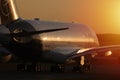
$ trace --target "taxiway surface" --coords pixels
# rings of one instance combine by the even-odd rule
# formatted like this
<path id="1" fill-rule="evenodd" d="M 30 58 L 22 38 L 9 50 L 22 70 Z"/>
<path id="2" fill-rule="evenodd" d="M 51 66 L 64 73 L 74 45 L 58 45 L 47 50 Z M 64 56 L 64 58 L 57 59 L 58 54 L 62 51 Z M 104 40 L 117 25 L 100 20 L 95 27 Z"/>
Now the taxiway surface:
<path id="1" fill-rule="evenodd" d="M 2 63 L 0 66 L 0 80 L 120 80 L 120 65 L 117 60 L 118 59 L 113 59 L 107 60 L 100 58 L 102 59 L 97 59 L 94 61 L 93 68 L 89 71 L 88 71 L 85 73 L 71 72 L 59 73 L 43 72 L 19 72 L 15 71 L 15 67 L 14 65 L 6 64 L 3 65 Z"/>

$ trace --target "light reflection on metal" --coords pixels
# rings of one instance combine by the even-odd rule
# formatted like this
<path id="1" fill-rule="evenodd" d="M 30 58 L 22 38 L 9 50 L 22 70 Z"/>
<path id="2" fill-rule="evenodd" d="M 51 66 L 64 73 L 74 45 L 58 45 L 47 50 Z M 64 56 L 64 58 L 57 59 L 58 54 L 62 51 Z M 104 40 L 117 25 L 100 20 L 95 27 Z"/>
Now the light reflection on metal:
<path id="1" fill-rule="evenodd" d="M 74 38 L 67 38 L 55 37 L 45 37 L 45 36 L 40 38 L 44 41 L 61 41 L 74 42 L 95 42 L 93 38 L 76 38 L 78 39 Z M 47 39 L 46 40 L 46 38 L 47 38 Z"/>
<path id="2" fill-rule="evenodd" d="M 68 64 L 75 63 L 76 61 L 71 59 L 67 59 L 66 62 Z"/>
<path id="3" fill-rule="evenodd" d="M 9 0 L 7 1 L 11 4 L 9 5 L 12 11 L 13 17 L 14 20 L 18 19 L 18 16 L 14 5 L 14 1 L 13 0 Z"/>
<path id="4" fill-rule="evenodd" d="M 49 38 L 45 37 L 41 39 L 44 41 L 49 40 L 47 39 Z"/>
<path id="5" fill-rule="evenodd" d="M 5 62 L 11 61 L 9 60 L 12 58 L 12 54 L 7 54 L 9 55 L 6 55 L 2 57 L 1 57 L 0 61 L 4 63 Z"/>
<path id="6" fill-rule="evenodd" d="M 107 51 L 105 54 L 105 56 L 108 56 L 112 55 L 112 51 Z"/>
<path id="7" fill-rule="evenodd" d="M 79 54 L 88 50 L 90 49 L 81 49 L 76 53 Z"/>
<path id="8" fill-rule="evenodd" d="M 57 37 L 57 41 L 61 41 L 60 37 Z"/>
<path id="9" fill-rule="evenodd" d="M 93 58 L 99 54 L 97 53 L 93 53 L 92 55 L 92 59 Z"/>
<path id="10" fill-rule="evenodd" d="M 84 63 L 85 57 L 83 56 L 81 56 L 81 59 L 80 64 L 83 65 L 84 65 Z"/>
<path id="11" fill-rule="evenodd" d="M 31 36 L 27 36 L 25 37 L 13 37 L 13 40 L 19 43 L 26 43 L 31 41 L 31 39 L 32 41 Z M 16 29 L 12 32 L 15 33 L 20 33 L 26 31 L 24 30 L 19 28 L 17 29 Z"/>

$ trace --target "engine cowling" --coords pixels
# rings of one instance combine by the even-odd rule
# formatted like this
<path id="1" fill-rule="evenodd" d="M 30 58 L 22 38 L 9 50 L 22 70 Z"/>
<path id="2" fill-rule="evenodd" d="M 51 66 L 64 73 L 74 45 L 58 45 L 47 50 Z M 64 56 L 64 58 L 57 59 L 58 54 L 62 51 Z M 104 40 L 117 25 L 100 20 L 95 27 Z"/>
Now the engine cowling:
<path id="1" fill-rule="evenodd" d="M 1 63 L 5 63 L 10 61 L 12 57 L 12 54 L 8 54 L 0 56 L 0 61 Z"/>
<path id="2" fill-rule="evenodd" d="M 11 34 L 10 33 L 9 29 L 5 26 L 4 25 L 0 25 L 0 44 L 6 44 L 10 42 L 12 38 L 11 37 L 11 36 L 7 34 Z"/>
<path id="3" fill-rule="evenodd" d="M 1 46 L 0 47 L 0 62 L 4 62 L 2 63 L 9 62 L 11 60 L 12 56 L 12 54 L 5 48 Z"/>

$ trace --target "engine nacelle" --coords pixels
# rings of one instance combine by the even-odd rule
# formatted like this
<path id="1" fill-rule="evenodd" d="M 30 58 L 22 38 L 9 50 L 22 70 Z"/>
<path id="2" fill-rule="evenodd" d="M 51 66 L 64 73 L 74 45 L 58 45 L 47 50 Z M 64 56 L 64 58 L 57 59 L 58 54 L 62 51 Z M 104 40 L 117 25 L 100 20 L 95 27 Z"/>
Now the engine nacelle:
<path id="1" fill-rule="evenodd" d="M 5 48 L 1 46 L 0 47 L 0 62 L 5 62 L 3 63 L 8 62 L 9 62 L 12 57 L 12 54 Z"/>
<path id="2" fill-rule="evenodd" d="M 10 61 L 12 57 L 12 54 L 5 54 L 7 55 L 0 56 L 0 61 L 1 63 L 5 63 Z"/>
<path id="3" fill-rule="evenodd" d="M 12 38 L 10 37 L 12 36 L 6 34 L 9 34 L 10 34 L 10 33 L 9 29 L 5 26 L 4 25 L 0 25 L 0 43 L 2 44 L 6 43 L 5 44 L 10 42 Z"/>

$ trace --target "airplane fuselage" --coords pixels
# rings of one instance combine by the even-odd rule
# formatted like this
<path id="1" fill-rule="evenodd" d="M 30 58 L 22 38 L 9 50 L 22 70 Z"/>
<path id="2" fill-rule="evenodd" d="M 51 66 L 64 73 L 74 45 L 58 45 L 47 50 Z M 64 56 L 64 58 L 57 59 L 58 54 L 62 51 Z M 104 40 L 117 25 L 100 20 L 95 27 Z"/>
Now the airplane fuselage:
<path id="1" fill-rule="evenodd" d="M 82 24 L 75 23 L 71 23 L 53 22 L 48 21 L 30 20 L 23 20 L 19 19 L 21 20 L 17 20 L 10 24 L 8 24 L 6 28 L 5 27 L 6 32 L 10 33 L 14 33 L 27 32 L 41 30 L 53 29 L 56 28 L 68 27 L 70 28 L 66 30 L 53 32 L 40 34 L 40 35 L 29 36 L 21 37 L 14 37 L 10 36 L 5 40 L 7 41 L 7 44 L 3 44 L 6 43 L 6 42 L 4 42 L 1 44 L 5 47 L 16 56 L 20 58 L 24 58 L 23 60 L 29 61 L 30 60 L 37 61 L 35 60 L 58 62 L 62 62 L 67 58 L 66 56 L 71 54 L 63 53 L 58 53 L 50 52 L 53 50 L 57 48 L 66 48 L 75 47 L 84 48 L 95 47 L 99 45 L 97 38 L 94 32 L 88 27 Z M 59 59 L 62 57 L 63 57 L 63 59 Z M 1 30 L 3 31 L 2 28 Z"/>
<path id="2" fill-rule="evenodd" d="M 4 59 L 2 60 L 3 62 L 5 57 L 6 61 L 10 60 L 11 56 L 14 56 L 20 60 L 33 62 L 40 61 L 57 62 L 57 63 L 61 62 L 65 62 L 68 57 L 80 49 L 98 46 L 99 44 L 96 35 L 93 30 L 92 30 L 88 27 L 82 24 L 74 23 L 53 22 L 47 21 L 40 21 L 36 19 L 34 20 L 25 20 L 19 19 L 19 17 L 15 9 L 14 2 L 13 0 L 0 0 L 0 15 L 1 19 L 0 32 L 0 39 L 1 37 L 0 43 L 1 48 L 3 48 L 0 53 L 1 53 L 2 57 L 0 59 Z"/>
<path id="3" fill-rule="evenodd" d="M 1 19 L 0 32 L 0 62 L 16 62 L 17 64 L 17 70 L 20 71 L 38 71 L 42 69 L 39 65 L 39 63 L 43 62 L 52 63 L 50 70 L 52 72 L 61 72 L 65 71 L 65 64 L 75 63 L 72 68 L 74 68 L 72 70 L 76 72 L 84 72 L 85 69 L 90 69 L 90 65 L 92 58 L 91 60 L 93 54 L 91 53 L 97 53 L 110 50 L 120 49 L 120 46 L 110 46 L 98 47 L 99 43 L 96 35 L 94 31 L 89 27 L 82 24 L 76 23 L 71 23 L 47 21 L 42 21 L 37 18 L 33 20 L 25 20 L 20 18 L 17 14 L 16 9 L 15 11 L 14 1 L 12 0 L 0 0 L 0 15 Z"/>

